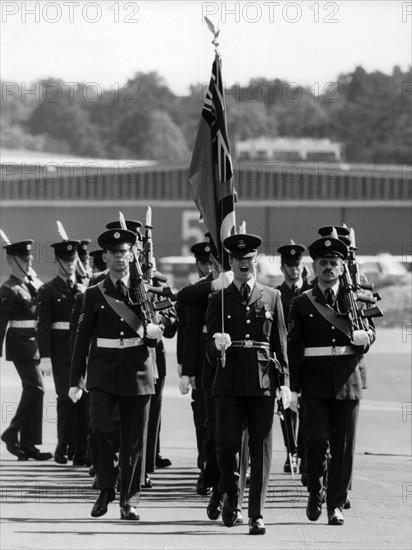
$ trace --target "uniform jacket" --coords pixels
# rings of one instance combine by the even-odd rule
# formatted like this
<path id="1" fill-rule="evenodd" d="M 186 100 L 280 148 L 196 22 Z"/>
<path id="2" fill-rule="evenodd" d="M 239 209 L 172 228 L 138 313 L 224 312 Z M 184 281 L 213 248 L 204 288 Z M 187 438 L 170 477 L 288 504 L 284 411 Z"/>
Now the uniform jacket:
<path id="1" fill-rule="evenodd" d="M 70 372 L 70 386 L 82 386 L 87 370 L 87 389 L 98 389 L 121 396 L 128 396 L 154 394 L 154 381 L 152 365 L 147 345 L 125 348 L 103 348 L 97 347 L 97 338 L 119 339 L 134 338 L 138 337 L 135 330 L 110 307 L 101 292 L 98 286 L 92 286 L 86 290 L 77 330 Z M 109 276 L 103 282 L 107 295 L 116 299 L 120 298 Z M 137 316 L 141 317 L 139 306 L 130 306 Z M 152 347 L 157 343 L 152 340 L 145 339 L 146 343 Z"/>
<path id="2" fill-rule="evenodd" d="M 52 328 L 53 323 L 65 323 L 69 326 L 73 306 L 76 293 L 85 291 L 85 287 L 79 283 L 75 284 L 73 288 L 69 289 L 65 281 L 61 277 L 57 276 L 40 287 L 37 298 L 39 306 L 39 323 L 38 327 L 39 341 L 39 348 L 41 357 L 50 357 L 54 363 L 70 363 L 70 345 L 69 328 L 65 329 L 56 329 Z"/>
<path id="3" fill-rule="evenodd" d="M 269 395 L 274 395 L 277 384 L 284 385 L 288 373 L 287 350 L 287 336 L 284 322 L 282 305 L 279 291 L 256 282 L 247 305 L 233 282 L 224 291 L 224 331 L 230 334 L 232 341 L 248 339 L 269 343 L 270 350 L 263 349 L 236 347 L 230 346 L 226 352 L 226 364 L 223 369 L 220 360 L 221 353 L 216 348 L 213 337 L 216 332 L 222 332 L 221 307 L 221 290 L 211 296 L 207 312 L 207 323 L 208 339 L 207 350 L 209 361 L 217 367 L 214 381 L 213 390 L 213 395 L 246 395 L 250 396 Z M 276 357 L 279 369 L 279 374 L 274 361 L 270 358 Z"/>
<path id="4" fill-rule="evenodd" d="M 281 293 L 281 298 L 284 316 L 285 323 L 287 326 L 288 322 L 289 314 L 292 301 L 295 297 L 290 288 L 284 280 L 282 284 L 276 287 Z M 307 279 L 303 279 L 303 282 L 302 286 L 299 290 L 299 294 L 309 289 L 311 285 L 308 283 Z"/>
<path id="5" fill-rule="evenodd" d="M 291 390 L 302 394 L 302 397 L 309 399 L 325 399 L 356 400 L 362 398 L 362 388 L 363 384 L 361 367 L 364 367 L 363 356 L 369 349 L 370 345 L 352 347 L 356 353 L 352 355 L 304 357 L 304 347 L 350 346 L 350 337 L 332 324 L 329 320 L 325 319 L 304 293 L 293 300 L 289 319 L 289 327 L 288 348 Z M 313 295 L 318 303 L 325 308 L 329 308 L 322 292 L 317 285 L 313 289 L 306 291 Z M 371 322 L 369 329 L 371 344 L 375 339 L 375 331 Z M 343 311 L 339 294 L 338 296 L 339 309 Z"/>
<path id="6" fill-rule="evenodd" d="M 0 288 L 0 357 L 2 353 L 3 342 L 6 335 L 6 359 L 11 361 L 36 360 L 40 358 L 39 354 L 36 328 L 19 328 L 7 327 L 9 321 L 17 321 L 32 320 L 37 322 L 38 316 L 38 310 L 36 301 L 29 291 L 29 287 L 17 277 L 12 274 L 4 283 Z"/>

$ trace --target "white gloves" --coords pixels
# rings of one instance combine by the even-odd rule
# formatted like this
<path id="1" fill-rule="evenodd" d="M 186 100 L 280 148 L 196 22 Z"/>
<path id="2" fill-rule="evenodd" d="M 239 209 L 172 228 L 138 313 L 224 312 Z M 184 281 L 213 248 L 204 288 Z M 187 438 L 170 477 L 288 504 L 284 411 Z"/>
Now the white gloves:
<path id="1" fill-rule="evenodd" d="M 370 343 L 369 338 L 367 331 L 363 330 L 356 330 L 353 332 L 353 336 L 351 342 L 351 343 L 356 346 L 364 346 Z"/>
<path id="2" fill-rule="evenodd" d="M 50 376 L 52 373 L 52 368 L 50 360 L 46 360 L 46 361 L 42 359 L 39 365 L 39 367 L 44 376 Z"/>
<path id="3" fill-rule="evenodd" d="M 162 338 L 163 332 L 162 328 L 159 326 L 153 323 L 148 323 L 146 327 L 146 337 L 150 339 L 160 340 Z"/>
<path id="4" fill-rule="evenodd" d="M 196 389 L 196 386 L 195 377 L 191 377 L 184 375 L 180 378 L 179 386 L 180 392 L 184 395 L 188 393 L 191 385 L 192 389 Z"/>
<path id="5" fill-rule="evenodd" d="M 288 408 L 290 406 L 291 398 L 291 392 L 289 387 L 287 386 L 280 386 L 276 393 L 277 393 L 277 397 L 281 399 L 284 409 Z"/>
<path id="6" fill-rule="evenodd" d="M 82 397 L 83 391 L 82 389 L 77 386 L 73 387 L 70 387 L 69 392 L 69 396 L 71 400 L 75 403 Z"/>
<path id="7" fill-rule="evenodd" d="M 227 348 L 231 346 L 231 344 L 232 344 L 230 335 L 227 333 L 215 333 L 213 336 L 215 343 L 216 348 L 220 351 Z"/>
<path id="8" fill-rule="evenodd" d="M 297 414 L 298 414 L 298 393 L 293 391 L 291 393 L 290 409 Z"/>
<path id="9" fill-rule="evenodd" d="M 234 276 L 232 271 L 229 271 L 225 272 L 221 272 L 218 277 L 212 281 L 211 286 L 212 291 L 217 291 L 222 289 L 227 288 L 232 281 Z"/>

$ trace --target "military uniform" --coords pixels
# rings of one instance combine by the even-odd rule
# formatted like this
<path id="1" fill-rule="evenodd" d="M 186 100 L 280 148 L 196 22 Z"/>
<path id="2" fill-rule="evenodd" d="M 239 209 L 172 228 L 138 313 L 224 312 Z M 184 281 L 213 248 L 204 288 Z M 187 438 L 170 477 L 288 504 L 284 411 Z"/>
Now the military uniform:
<path id="1" fill-rule="evenodd" d="M 154 389 L 155 374 L 149 348 L 156 346 L 156 340 L 146 338 L 140 306 L 132 306 L 114 285 L 110 272 L 104 281 L 87 289 L 77 331 L 70 373 L 71 389 L 82 386 L 87 372 L 87 388 L 90 394 L 91 433 L 89 441 L 97 483 L 100 494 L 92 510 L 92 516 L 97 517 L 106 513 L 108 503 L 114 500 L 114 488 L 117 473 L 113 461 L 112 433 L 113 429 L 113 409 L 119 404 L 121 430 L 120 455 L 120 502 L 122 519 L 139 519 L 134 510 L 140 494 L 150 402 Z M 128 250 L 114 247 L 135 244 L 136 234 L 130 231 L 113 229 L 105 232 L 98 239 L 99 245 L 106 250 Z"/>
<path id="2" fill-rule="evenodd" d="M 352 474 L 357 422 L 363 383 L 360 365 L 364 355 L 376 338 L 372 322 L 368 331 L 369 343 L 359 346 L 352 345 L 348 320 L 336 313 L 344 310 L 340 290 L 333 306 L 329 305 L 319 283 L 293 300 L 289 321 L 289 341 L 288 345 L 290 372 L 290 383 L 292 392 L 301 393 L 304 406 L 305 451 L 307 464 L 309 498 L 307 512 L 309 519 L 315 521 L 320 515 L 324 472 L 326 468 L 326 454 L 330 444 L 331 458 L 328 473 L 328 483 L 326 499 L 328 511 L 341 510 L 346 500 Z M 308 247 L 312 257 L 316 258 L 328 252 L 330 256 L 346 258 L 347 252 L 346 245 L 334 238 L 323 237 Z M 340 526 L 344 520 L 339 513 L 329 517 L 329 523 Z"/>
<path id="3" fill-rule="evenodd" d="M 231 512 L 232 522 L 237 517 L 233 507 L 237 504 L 239 478 L 236 455 L 240 450 L 244 417 L 247 421 L 251 462 L 250 485 L 248 512 L 251 523 L 250 534 L 262 534 L 266 531 L 255 522 L 262 519 L 268 481 L 270 474 L 272 447 L 272 427 L 276 386 L 283 386 L 288 373 L 286 342 L 286 334 L 280 292 L 255 281 L 248 299 L 244 298 L 237 287 L 236 280 L 224 290 L 224 332 L 229 334 L 232 342 L 226 353 L 224 367 L 221 360 L 221 353 L 216 346 L 215 334 L 221 330 L 222 322 L 221 305 L 222 301 L 221 292 L 214 293 L 209 304 L 207 314 L 208 346 L 208 358 L 216 368 L 213 386 L 213 393 L 216 405 L 216 451 L 221 474 L 219 489 L 221 494 L 226 493 L 222 514 L 226 525 L 230 526 L 225 517 L 225 506 Z M 256 247 L 262 242 L 258 236 L 234 235 L 224 240 L 224 247 L 230 251 L 232 256 L 239 254 L 241 259 L 247 258 L 248 251 L 256 257 Z M 278 368 L 273 360 L 275 356 Z"/>
<path id="4" fill-rule="evenodd" d="M 9 450 L 22 459 L 28 458 L 24 450 L 42 442 L 42 422 L 44 389 L 43 384 L 43 376 L 39 367 L 40 359 L 37 338 L 37 331 L 38 311 L 36 301 L 36 288 L 42 283 L 37 279 L 31 280 L 21 277 L 11 274 L 0 288 L 0 357 L 2 352 L 3 342 L 6 338 L 6 359 L 13 362 L 20 377 L 23 389 L 20 401 L 15 414 L 9 426 L 2 436 L 2 440 L 8 444 Z M 32 240 L 6 245 L 7 254 L 30 254 Z M 49 452 L 47 458 L 51 458 Z"/>
<path id="5" fill-rule="evenodd" d="M 39 306 L 39 323 L 38 328 L 40 357 L 51 359 L 53 376 L 57 398 L 57 445 L 55 453 L 55 460 L 59 463 L 67 463 L 67 458 L 73 458 L 75 450 L 84 452 L 86 443 L 85 438 L 87 431 L 87 411 L 82 403 L 73 404 L 68 395 L 69 390 L 71 353 L 70 344 L 70 322 L 76 294 L 85 291 L 86 287 L 72 278 L 65 279 L 58 275 L 40 288 L 37 299 Z M 57 263 L 61 259 L 73 257 L 79 241 L 66 241 L 61 243 L 56 243 L 52 245 L 55 251 Z M 75 416 L 79 424 L 85 426 L 83 431 L 78 433 L 78 441 L 75 440 Z"/>

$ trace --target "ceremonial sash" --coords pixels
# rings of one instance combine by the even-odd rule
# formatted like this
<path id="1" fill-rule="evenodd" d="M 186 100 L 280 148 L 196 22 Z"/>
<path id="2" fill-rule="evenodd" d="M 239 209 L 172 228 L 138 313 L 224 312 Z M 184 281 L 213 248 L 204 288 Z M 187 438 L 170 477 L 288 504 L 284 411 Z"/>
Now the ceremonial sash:
<path id="1" fill-rule="evenodd" d="M 120 317 L 124 319 L 135 332 L 142 338 L 144 337 L 144 329 L 143 324 L 140 318 L 122 301 L 120 301 L 106 294 L 106 290 L 104 287 L 104 280 L 97 284 L 97 285 L 107 303 Z"/>
<path id="2" fill-rule="evenodd" d="M 301 294 L 306 296 L 321 315 L 328 321 L 342 332 L 351 339 L 351 335 L 348 320 L 345 318 L 337 316 L 335 310 L 320 303 L 316 300 L 312 293 L 313 289 L 309 289 Z"/>

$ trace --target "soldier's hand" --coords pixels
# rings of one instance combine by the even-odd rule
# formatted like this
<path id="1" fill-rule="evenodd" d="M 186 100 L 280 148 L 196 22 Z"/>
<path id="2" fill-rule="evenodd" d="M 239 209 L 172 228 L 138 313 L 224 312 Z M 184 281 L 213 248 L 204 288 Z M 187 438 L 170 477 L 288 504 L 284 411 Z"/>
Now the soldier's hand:
<path id="1" fill-rule="evenodd" d="M 70 387 L 69 392 L 69 394 L 68 394 L 71 400 L 75 403 L 82 398 L 83 390 L 77 386 L 74 387 Z"/>
<path id="2" fill-rule="evenodd" d="M 233 274 L 232 270 L 227 272 L 221 272 L 218 277 L 219 278 L 214 279 L 211 284 L 211 288 L 213 291 L 217 291 L 228 287 L 229 285 L 233 280 Z"/>
<path id="3" fill-rule="evenodd" d="M 188 393 L 190 388 L 190 377 L 185 375 L 184 375 L 180 377 L 179 388 L 182 395 L 184 395 Z"/>
<path id="4" fill-rule="evenodd" d="M 367 331 L 363 330 L 354 330 L 352 338 L 351 343 L 356 346 L 364 346 L 369 344 L 369 337 Z"/>
<path id="5" fill-rule="evenodd" d="M 149 323 L 146 327 L 146 337 L 150 339 L 160 340 L 162 338 L 163 332 L 161 327 L 160 326 L 153 323 Z"/>
<path id="6" fill-rule="evenodd" d="M 291 400 L 291 392 L 289 387 L 287 386 L 280 386 L 280 398 L 281 398 L 284 409 L 286 409 L 290 406 Z"/>
<path id="7" fill-rule="evenodd" d="M 52 373 L 52 368 L 51 363 L 49 360 L 46 362 L 43 360 L 42 360 L 39 365 L 39 367 L 44 376 L 50 376 Z"/>
<path id="8" fill-rule="evenodd" d="M 297 414 L 298 414 L 298 407 L 299 409 L 298 402 L 298 393 L 293 391 L 291 393 L 290 409 Z"/>
<path id="9" fill-rule="evenodd" d="M 232 345 L 230 344 L 232 344 L 230 335 L 227 333 L 215 333 L 213 336 L 215 343 L 216 348 L 220 351 L 223 349 L 226 349 Z"/>

